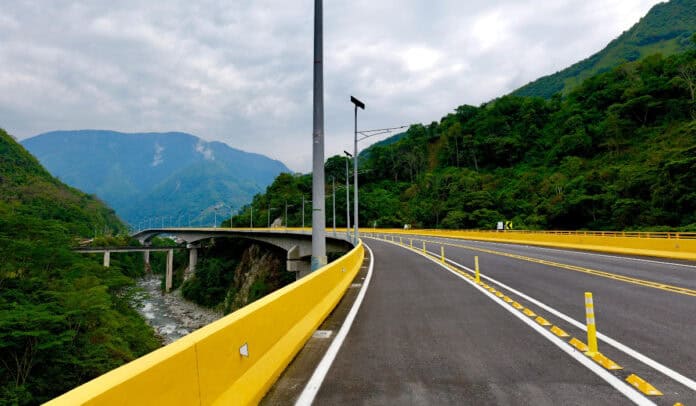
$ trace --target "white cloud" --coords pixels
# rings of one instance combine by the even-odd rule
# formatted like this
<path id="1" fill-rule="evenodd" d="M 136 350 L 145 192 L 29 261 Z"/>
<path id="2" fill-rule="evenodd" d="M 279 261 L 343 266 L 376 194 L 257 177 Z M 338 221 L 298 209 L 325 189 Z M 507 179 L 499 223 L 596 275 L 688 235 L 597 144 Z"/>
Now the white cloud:
<path id="1" fill-rule="evenodd" d="M 0 125 L 20 138 L 55 129 L 100 128 L 127 131 L 187 131 L 209 140 L 220 140 L 235 147 L 280 159 L 293 169 L 305 171 L 310 168 L 312 120 L 312 0 L 235 0 L 223 3 L 213 0 L 152 2 L 95 0 L 88 2 L 6 2 L 0 17 Z M 428 2 L 412 0 L 337 0 L 324 3 L 326 155 L 337 154 L 352 144 L 352 106 L 347 98 L 352 94 L 365 101 L 368 109 L 360 112 L 360 129 L 370 129 L 437 120 L 461 104 L 481 104 L 540 76 L 554 72 L 596 52 L 638 20 L 658 0 L 485 0 Z"/>
<path id="2" fill-rule="evenodd" d="M 201 140 L 199 140 L 195 147 L 195 151 L 203 155 L 204 159 L 209 160 L 214 160 L 214 154 L 212 150 L 207 144 L 207 143 Z"/>
<path id="3" fill-rule="evenodd" d="M 151 164 L 152 168 L 158 166 L 164 162 L 163 155 L 165 148 L 160 145 L 161 144 L 157 143 L 155 145 L 155 150 L 152 163 Z"/>

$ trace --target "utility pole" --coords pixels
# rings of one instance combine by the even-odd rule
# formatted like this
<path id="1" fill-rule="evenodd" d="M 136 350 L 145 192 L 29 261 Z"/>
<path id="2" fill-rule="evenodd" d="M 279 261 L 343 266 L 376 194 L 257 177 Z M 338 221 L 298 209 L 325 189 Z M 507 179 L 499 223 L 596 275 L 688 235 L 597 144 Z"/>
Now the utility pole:
<path id="1" fill-rule="evenodd" d="M 314 203 L 312 213 L 312 248 L 311 271 L 315 271 L 327 263 L 325 233 L 325 212 L 324 189 L 325 185 L 324 172 L 324 117 L 323 72 L 323 0 L 314 0 L 314 54 L 313 103 L 313 190 L 312 199 Z"/>

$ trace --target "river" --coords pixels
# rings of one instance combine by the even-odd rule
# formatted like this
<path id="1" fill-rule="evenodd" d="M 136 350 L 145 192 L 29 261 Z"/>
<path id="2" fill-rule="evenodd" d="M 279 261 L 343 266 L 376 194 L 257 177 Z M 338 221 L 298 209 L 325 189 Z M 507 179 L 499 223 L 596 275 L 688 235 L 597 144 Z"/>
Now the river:
<path id="1" fill-rule="evenodd" d="M 135 282 L 140 289 L 134 296 L 134 307 L 145 319 L 148 323 L 163 340 L 164 344 L 169 344 L 186 335 L 222 317 L 222 312 L 217 311 L 200 306 L 183 298 L 180 289 L 165 295 L 161 293 L 161 275 L 149 274 Z"/>

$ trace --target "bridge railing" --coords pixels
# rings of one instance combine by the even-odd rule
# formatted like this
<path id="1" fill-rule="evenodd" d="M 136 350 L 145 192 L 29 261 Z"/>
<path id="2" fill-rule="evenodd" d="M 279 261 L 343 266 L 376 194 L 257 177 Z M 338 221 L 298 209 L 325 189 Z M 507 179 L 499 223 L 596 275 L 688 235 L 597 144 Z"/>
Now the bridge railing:
<path id="1" fill-rule="evenodd" d="M 690 260 L 696 260 L 696 233 L 652 232 L 619 232 L 597 231 L 537 231 L 519 230 L 491 231 L 481 230 L 383 229 L 363 229 L 362 233 L 389 234 L 405 234 L 437 237 L 513 243 L 586 250 L 629 255 L 638 255 Z"/>
<path id="2" fill-rule="evenodd" d="M 164 347 L 97 378 L 47 403 L 49 405 L 75 405 L 180 404 L 221 405 L 258 403 L 267 391 L 320 324 L 333 309 L 343 295 L 360 268 L 364 257 L 364 249 L 361 242 L 346 255 L 311 274 L 247 306 Z"/>

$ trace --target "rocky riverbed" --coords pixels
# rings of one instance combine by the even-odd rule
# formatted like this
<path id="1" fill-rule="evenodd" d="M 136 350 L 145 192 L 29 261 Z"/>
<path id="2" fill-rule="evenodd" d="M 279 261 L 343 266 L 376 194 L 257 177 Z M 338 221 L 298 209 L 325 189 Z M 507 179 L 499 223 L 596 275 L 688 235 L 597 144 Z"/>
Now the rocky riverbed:
<path id="1" fill-rule="evenodd" d="M 149 274 L 137 281 L 137 285 L 142 290 L 136 294 L 134 306 L 139 313 L 145 318 L 147 322 L 163 340 L 164 344 L 169 344 L 186 335 L 222 317 L 222 312 L 209 309 L 198 305 L 183 298 L 180 289 L 166 295 L 161 293 L 161 275 Z"/>

